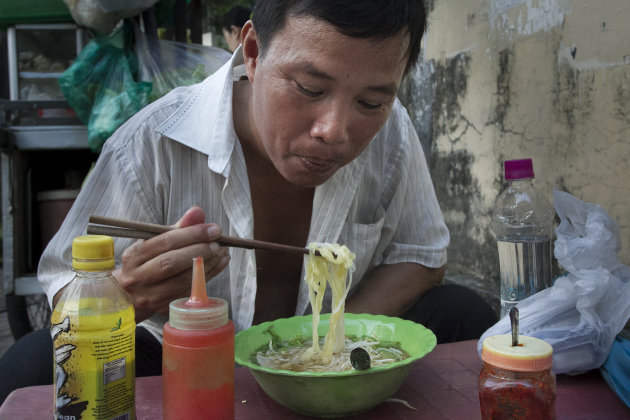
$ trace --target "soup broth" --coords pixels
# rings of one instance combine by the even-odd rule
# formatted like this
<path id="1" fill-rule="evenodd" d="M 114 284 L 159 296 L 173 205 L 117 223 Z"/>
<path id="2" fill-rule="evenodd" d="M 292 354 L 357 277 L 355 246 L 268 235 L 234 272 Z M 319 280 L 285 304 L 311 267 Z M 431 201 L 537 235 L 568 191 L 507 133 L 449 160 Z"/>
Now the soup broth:
<path id="1" fill-rule="evenodd" d="M 373 337 L 351 337 L 346 337 L 344 349 L 339 353 L 334 353 L 331 359 L 313 357 L 308 355 L 308 351 L 312 346 L 312 340 L 302 341 L 298 338 L 289 343 L 282 342 L 279 344 L 272 339 L 269 344 L 260 349 L 254 356 L 252 361 L 263 367 L 301 372 L 305 371 L 314 372 L 339 372 L 353 369 L 350 360 L 350 354 L 353 349 L 360 347 L 367 351 L 370 356 L 372 367 L 381 366 L 403 360 L 410 356 L 400 348 L 400 344 L 393 342 L 381 342 Z M 323 346 L 324 337 L 320 337 L 319 344 Z"/>

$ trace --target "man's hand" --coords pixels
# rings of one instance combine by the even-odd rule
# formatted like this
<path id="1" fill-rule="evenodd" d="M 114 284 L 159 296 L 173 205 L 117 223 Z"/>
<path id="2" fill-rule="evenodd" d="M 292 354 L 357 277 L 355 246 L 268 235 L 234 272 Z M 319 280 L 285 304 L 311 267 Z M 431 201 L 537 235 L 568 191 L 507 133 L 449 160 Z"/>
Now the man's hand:
<path id="1" fill-rule="evenodd" d="M 377 266 L 360 285 L 355 293 L 347 299 L 345 308 L 348 313 L 366 313 L 393 316 L 399 316 L 406 312 L 419 298 L 423 293 L 442 282 L 445 271 L 444 267 L 436 268 L 429 268 L 419 264 L 411 263 L 400 263 L 389 265 Z"/>
<path id="2" fill-rule="evenodd" d="M 115 270 L 113 274 L 126 291 L 130 294 L 136 311 L 136 321 L 139 322 L 156 313 L 167 314 L 170 301 L 190 296 L 192 275 L 193 258 L 200 256 L 204 257 L 204 264 L 207 280 L 217 275 L 228 265 L 230 258 L 227 248 L 220 246 L 216 241 L 222 232 L 216 224 L 206 223 L 204 211 L 199 207 L 191 207 L 174 226 L 180 228 L 159 235 L 150 239 L 137 241 L 124 251 L 122 258 L 122 268 Z"/>

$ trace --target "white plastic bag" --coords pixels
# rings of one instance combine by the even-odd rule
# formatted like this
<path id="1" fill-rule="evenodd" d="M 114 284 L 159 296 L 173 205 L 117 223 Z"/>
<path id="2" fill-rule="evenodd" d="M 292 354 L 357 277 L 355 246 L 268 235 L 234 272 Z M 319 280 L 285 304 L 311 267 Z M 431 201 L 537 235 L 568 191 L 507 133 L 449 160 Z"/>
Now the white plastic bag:
<path id="1" fill-rule="evenodd" d="M 154 5 L 159 0 L 63 0 L 68 7 L 74 21 L 81 25 L 92 29 L 102 35 L 110 34 L 121 20 L 130 17 L 136 16 L 144 10 Z"/>
<path id="2" fill-rule="evenodd" d="M 552 287 L 544 290 L 518 303 L 519 315 L 519 333 L 544 340 L 554 347 L 553 370 L 556 374 L 576 374 L 602 366 L 609 352 L 615 337 L 623 328 L 630 315 L 630 268 L 620 263 L 616 253 L 621 249 L 618 226 L 600 205 L 584 202 L 564 192 L 554 190 L 554 205 L 562 223 L 556 228 L 555 255 L 560 265 L 569 273 L 557 279 Z M 504 317 L 481 336 L 477 347 L 480 355 L 483 341 L 488 336 L 511 333 L 509 317 Z"/>
<path id="3" fill-rule="evenodd" d="M 165 40 L 150 37 L 140 29 L 138 25 L 132 21 L 134 28 L 135 38 L 134 51 L 138 59 L 139 69 L 139 79 L 151 83 L 152 87 L 150 101 L 156 100 L 175 88 L 199 83 L 212 74 L 229 61 L 232 55 L 226 50 L 216 47 Z"/>

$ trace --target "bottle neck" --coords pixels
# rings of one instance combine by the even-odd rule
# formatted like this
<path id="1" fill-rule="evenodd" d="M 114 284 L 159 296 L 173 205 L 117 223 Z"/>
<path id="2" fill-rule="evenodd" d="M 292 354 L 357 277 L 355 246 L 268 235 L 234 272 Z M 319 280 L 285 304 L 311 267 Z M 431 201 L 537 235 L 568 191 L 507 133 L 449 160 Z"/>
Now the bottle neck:
<path id="1" fill-rule="evenodd" d="M 222 327 L 228 323 L 228 304 L 226 300 L 219 298 L 210 297 L 207 305 L 201 306 L 190 305 L 188 298 L 177 299 L 169 304 L 169 322 L 172 327 L 181 330 L 208 330 Z"/>
<path id="2" fill-rule="evenodd" d="M 113 268 L 109 269 L 97 270 L 80 270 L 74 269 L 77 277 L 87 279 L 91 279 L 106 278 L 110 276 Z"/>
<path id="3" fill-rule="evenodd" d="M 533 184 L 533 178 L 521 178 L 517 179 L 514 179 L 508 180 L 508 185 L 513 186 L 517 186 L 521 185 L 523 186 Z"/>

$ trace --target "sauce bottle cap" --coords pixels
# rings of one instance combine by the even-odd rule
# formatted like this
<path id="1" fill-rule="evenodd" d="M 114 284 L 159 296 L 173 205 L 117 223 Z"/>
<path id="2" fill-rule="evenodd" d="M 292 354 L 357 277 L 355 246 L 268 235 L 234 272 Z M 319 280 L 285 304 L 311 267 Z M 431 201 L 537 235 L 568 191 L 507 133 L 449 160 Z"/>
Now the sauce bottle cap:
<path id="1" fill-rule="evenodd" d="M 482 347 L 482 360 L 494 366 L 508 370 L 526 372 L 543 371 L 551 368 L 552 364 L 553 347 L 544 341 L 533 337 L 518 335 L 518 345 L 512 347 L 512 337 L 509 333 L 504 335 L 491 336 L 484 339 Z"/>
<path id="2" fill-rule="evenodd" d="M 101 235 L 87 235 L 77 237 L 73 240 L 72 247 L 72 265 L 74 269 L 85 271 L 94 271 L 107 270 L 113 268 L 115 264 L 114 257 L 114 242 L 112 237 Z"/>
<path id="3" fill-rule="evenodd" d="M 204 266 L 202 257 L 197 257 L 193 259 L 193 277 L 190 297 L 176 300 L 170 303 L 169 308 L 169 324 L 173 327 L 182 330 L 204 330 L 218 328 L 228 323 L 228 306 L 227 301 L 219 298 L 211 298 L 207 296 Z"/>

